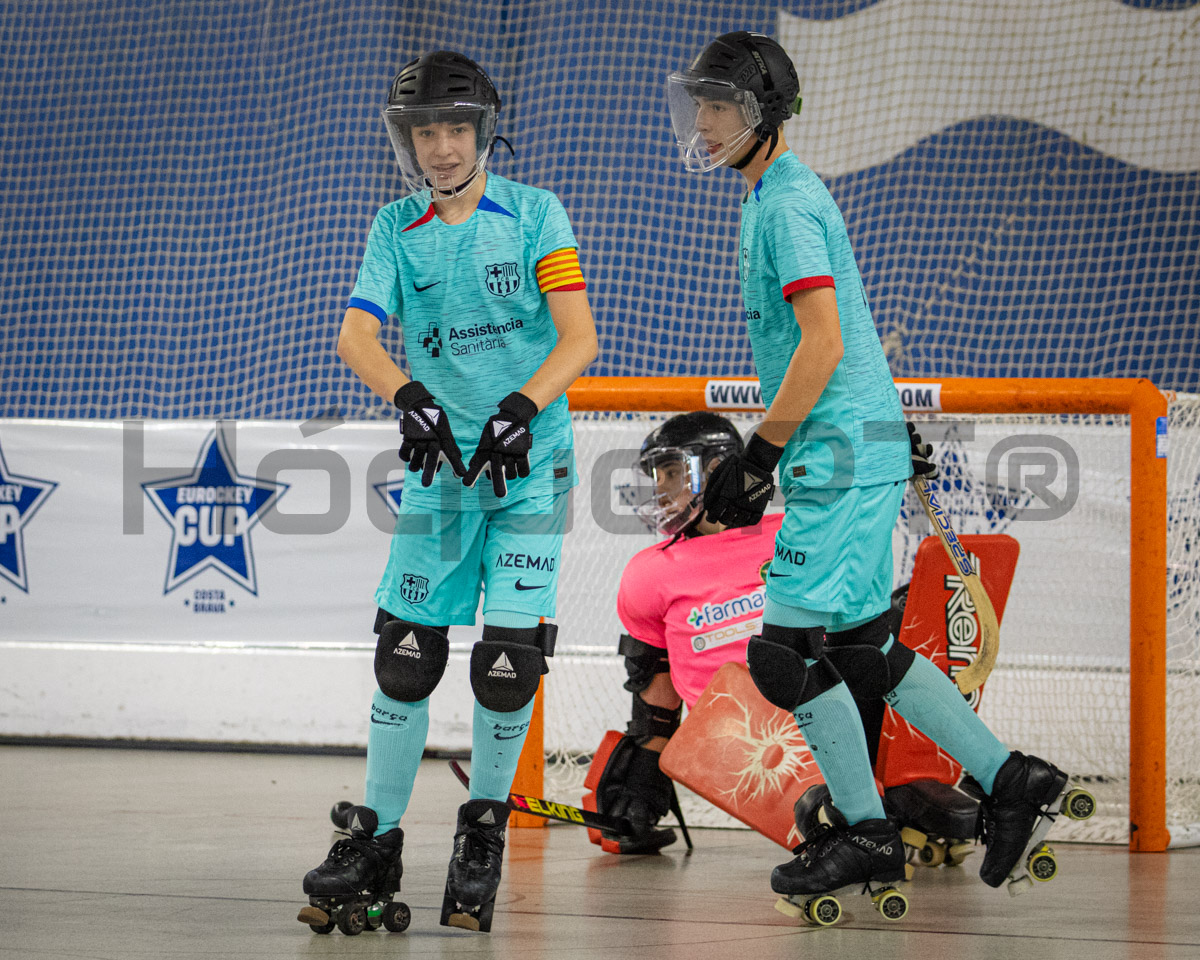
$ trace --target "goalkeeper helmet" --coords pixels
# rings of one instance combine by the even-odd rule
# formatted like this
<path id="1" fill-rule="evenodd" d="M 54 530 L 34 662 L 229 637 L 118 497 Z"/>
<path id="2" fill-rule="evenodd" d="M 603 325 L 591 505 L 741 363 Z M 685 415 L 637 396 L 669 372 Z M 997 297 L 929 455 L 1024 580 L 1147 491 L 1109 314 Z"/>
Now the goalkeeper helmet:
<path id="1" fill-rule="evenodd" d="M 711 471 L 724 457 L 743 451 L 743 442 L 735 427 L 727 418 L 708 411 L 699 411 L 673 416 L 645 437 L 636 465 L 637 470 L 654 481 L 654 488 L 637 507 L 637 515 L 662 534 L 676 534 L 688 527 L 701 514 L 703 489 Z"/>
<path id="2" fill-rule="evenodd" d="M 740 31 L 723 35 L 706 46 L 686 70 L 671 75 L 668 80 L 668 99 L 676 138 L 686 169 L 703 172 L 725 164 L 739 170 L 747 164 L 758 145 L 770 140 L 773 151 L 783 121 L 800 110 L 799 82 L 794 65 L 782 47 L 773 39 L 761 34 Z"/>
<path id="3" fill-rule="evenodd" d="M 465 192 L 483 170 L 493 147 L 501 100 L 489 77 L 476 63 L 460 53 L 437 51 L 415 59 L 402 68 L 391 84 L 383 119 L 405 183 L 414 192 L 432 191 L 435 199 L 457 196 Z"/>

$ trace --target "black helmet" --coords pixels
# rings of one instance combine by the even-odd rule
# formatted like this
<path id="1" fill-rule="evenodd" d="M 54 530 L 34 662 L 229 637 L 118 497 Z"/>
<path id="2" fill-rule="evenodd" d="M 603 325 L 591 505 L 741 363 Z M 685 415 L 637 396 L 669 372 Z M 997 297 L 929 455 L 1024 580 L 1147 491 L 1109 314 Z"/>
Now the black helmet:
<path id="1" fill-rule="evenodd" d="M 793 63 L 781 46 L 769 36 L 745 31 L 738 31 L 720 36 L 705 47 L 686 69 L 671 76 L 668 89 L 675 133 L 688 169 L 705 170 L 724 164 L 739 169 L 745 165 L 761 143 L 771 140 L 773 150 L 783 121 L 800 109 L 799 80 Z M 738 163 L 724 154 L 707 163 L 695 131 L 695 112 L 689 109 L 687 98 L 719 99 L 723 88 L 728 99 L 736 99 L 741 105 L 755 142 Z"/>
<path id="2" fill-rule="evenodd" d="M 383 115 L 388 134 L 405 182 L 415 192 L 433 190 L 439 197 L 456 196 L 466 191 L 485 166 L 496 138 L 496 122 L 502 103 L 491 80 L 478 64 L 463 55 L 449 51 L 436 51 L 413 60 L 403 67 L 392 82 Z M 425 135 L 436 137 L 434 124 L 469 125 L 474 131 L 474 157 L 463 157 L 460 169 L 442 176 L 426 171 L 420 161 L 413 140 L 413 130 L 428 127 L 433 129 Z M 461 157 L 464 148 L 460 144 L 452 148 Z M 468 136 L 466 129 L 460 128 L 461 136 Z"/>
<path id="3" fill-rule="evenodd" d="M 743 441 L 733 424 L 726 418 L 707 410 L 675 415 L 652 431 L 644 440 L 637 463 L 638 471 L 654 479 L 655 486 L 638 506 L 637 513 L 661 533 L 674 534 L 685 532 L 700 515 L 700 497 L 711 469 L 726 456 L 743 452 Z"/>

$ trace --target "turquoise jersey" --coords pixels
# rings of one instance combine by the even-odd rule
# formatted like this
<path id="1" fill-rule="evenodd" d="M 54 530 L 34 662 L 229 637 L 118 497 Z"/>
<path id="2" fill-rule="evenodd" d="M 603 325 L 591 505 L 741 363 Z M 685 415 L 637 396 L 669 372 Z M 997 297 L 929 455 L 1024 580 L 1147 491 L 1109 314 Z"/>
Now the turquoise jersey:
<path id="1" fill-rule="evenodd" d="M 436 216 L 427 198 L 413 195 L 382 207 L 374 220 L 349 306 L 366 310 L 385 322 L 390 315 L 399 318 L 411 373 L 443 405 L 466 464 L 473 454 L 484 425 L 504 396 L 521 388 L 544 361 L 558 340 L 546 297 L 535 278 L 537 261 L 556 250 L 578 247 L 564 209 L 555 195 L 489 173 L 479 206 L 466 222 L 450 226 Z M 508 496 L 498 500 L 486 475 L 470 490 L 444 465 L 431 486 L 425 489 L 414 474 L 406 474 L 404 501 L 431 509 L 486 510 L 567 489 L 576 483 L 570 415 L 565 395 L 541 410 L 531 424 L 530 476 L 508 481 Z"/>
<path id="2" fill-rule="evenodd" d="M 871 314 L 841 212 L 820 178 L 789 151 L 774 161 L 743 201 L 740 240 L 740 274 L 749 335 L 764 400 L 769 406 L 778 392 L 791 359 L 802 335 L 787 297 L 800 289 L 834 286 L 845 353 L 816 404 L 787 445 L 779 467 L 784 495 L 795 488 L 868 486 L 907 478 L 911 473 L 910 453 L 901 407 Z"/>

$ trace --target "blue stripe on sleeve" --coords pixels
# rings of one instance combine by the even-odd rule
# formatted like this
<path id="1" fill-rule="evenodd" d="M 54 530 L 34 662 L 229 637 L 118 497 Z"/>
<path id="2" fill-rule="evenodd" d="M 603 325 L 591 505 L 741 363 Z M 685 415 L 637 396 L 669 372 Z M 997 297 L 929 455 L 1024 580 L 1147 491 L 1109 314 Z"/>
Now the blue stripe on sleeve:
<path id="1" fill-rule="evenodd" d="M 382 323 L 386 323 L 387 317 L 387 312 L 382 308 L 371 301 L 360 298 L 352 297 L 348 300 L 347 308 L 355 308 L 363 310 L 373 315 Z"/>

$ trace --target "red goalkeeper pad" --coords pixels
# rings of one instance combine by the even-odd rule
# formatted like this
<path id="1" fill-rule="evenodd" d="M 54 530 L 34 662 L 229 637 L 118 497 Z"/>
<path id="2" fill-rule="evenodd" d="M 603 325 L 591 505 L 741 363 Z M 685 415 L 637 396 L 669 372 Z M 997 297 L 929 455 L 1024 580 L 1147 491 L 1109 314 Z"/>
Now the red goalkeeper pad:
<path id="1" fill-rule="evenodd" d="M 900 634 L 900 641 L 931 661 L 952 678 L 972 661 L 979 648 L 979 628 L 969 596 L 937 537 L 929 536 L 919 545 Z M 883 724 L 875 774 L 888 788 L 921 779 L 932 779 L 951 784 L 958 782 L 962 767 L 888 707 Z M 1002 621 L 1019 553 L 1019 544 L 1010 536 L 998 534 L 960 536 L 960 541 L 975 560 L 981 581 L 994 607 L 998 621 Z M 981 686 L 966 698 L 977 711 L 983 690 Z"/>
<path id="2" fill-rule="evenodd" d="M 761 697 L 744 663 L 728 662 L 720 667 L 664 750 L 659 765 L 668 776 L 752 828 L 790 850 L 802 841 L 794 824 L 793 805 L 807 787 L 823 780 L 792 715 L 777 708 Z"/>

